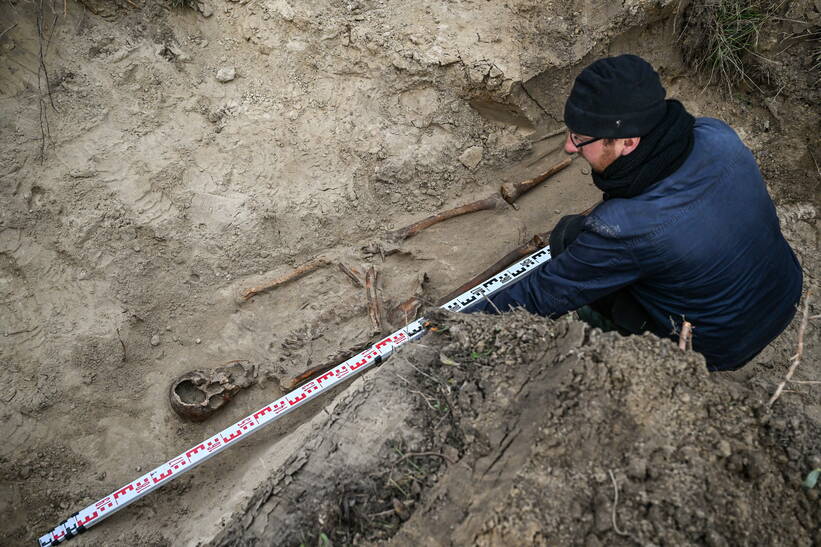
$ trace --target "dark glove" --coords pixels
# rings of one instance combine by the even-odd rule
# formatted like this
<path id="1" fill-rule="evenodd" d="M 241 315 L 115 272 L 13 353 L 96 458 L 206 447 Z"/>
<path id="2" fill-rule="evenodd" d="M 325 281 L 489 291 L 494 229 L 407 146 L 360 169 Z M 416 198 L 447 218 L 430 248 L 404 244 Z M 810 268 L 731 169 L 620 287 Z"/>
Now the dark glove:
<path id="1" fill-rule="evenodd" d="M 550 235 L 549 240 L 551 256 L 556 257 L 568 247 L 578 236 L 581 232 L 586 218 L 584 215 L 577 214 L 573 214 L 562 217 L 555 226 Z"/>

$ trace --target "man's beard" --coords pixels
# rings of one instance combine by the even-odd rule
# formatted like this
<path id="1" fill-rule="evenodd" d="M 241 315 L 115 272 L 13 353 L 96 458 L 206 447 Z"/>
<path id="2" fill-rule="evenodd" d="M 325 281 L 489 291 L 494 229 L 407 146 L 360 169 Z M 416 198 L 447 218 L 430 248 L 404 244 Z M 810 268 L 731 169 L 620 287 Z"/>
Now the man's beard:
<path id="1" fill-rule="evenodd" d="M 614 146 L 603 145 L 603 152 L 596 163 L 593 163 L 588 160 L 592 170 L 600 176 L 618 157 Z"/>

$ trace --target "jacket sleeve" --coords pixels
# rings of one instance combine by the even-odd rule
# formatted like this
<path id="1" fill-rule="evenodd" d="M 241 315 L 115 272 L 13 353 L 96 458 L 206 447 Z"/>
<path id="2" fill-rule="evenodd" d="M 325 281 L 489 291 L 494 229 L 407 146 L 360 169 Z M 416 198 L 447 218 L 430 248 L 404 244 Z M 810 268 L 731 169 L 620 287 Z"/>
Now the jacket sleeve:
<path id="1" fill-rule="evenodd" d="M 554 318 L 579 308 L 635 282 L 641 277 L 640 269 L 626 243 L 618 238 L 606 235 L 610 230 L 605 226 L 597 231 L 595 227 L 604 225 L 590 218 L 581 234 L 559 256 L 539 266 L 523 279 L 491 296 L 479 302 L 465 311 L 469 313 L 481 312 L 488 313 L 504 312 L 521 306 L 533 314 Z"/>

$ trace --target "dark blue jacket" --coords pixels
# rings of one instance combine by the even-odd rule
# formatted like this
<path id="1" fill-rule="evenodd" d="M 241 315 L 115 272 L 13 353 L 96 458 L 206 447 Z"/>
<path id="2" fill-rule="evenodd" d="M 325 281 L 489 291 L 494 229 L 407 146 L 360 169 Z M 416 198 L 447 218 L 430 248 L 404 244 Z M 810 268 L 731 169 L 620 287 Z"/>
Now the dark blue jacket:
<path id="1" fill-rule="evenodd" d="M 530 275 L 490 298 L 502 312 L 520 305 L 535 314 L 554 317 L 577 309 L 626 286 L 656 322 L 650 329 L 661 337 L 674 337 L 684 319 L 693 324 L 693 348 L 704 355 L 711 370 L 736 369 L 756 355 L 787 326 L 795 312 L 802 291 L 802 271 L 796 257 L 782 235 L 774 207 L 753 156 L 730 127 L 715 118 L 696 119 L 693 149 L 683 165 L 672 175 L 652 185 L 640 195 L 627 199 L 612 199 L 599 204 L 587 218 L 580 236 L 561 254 L 533 271 Z M 494 312 L 486 301 L 469 310 Z"/>

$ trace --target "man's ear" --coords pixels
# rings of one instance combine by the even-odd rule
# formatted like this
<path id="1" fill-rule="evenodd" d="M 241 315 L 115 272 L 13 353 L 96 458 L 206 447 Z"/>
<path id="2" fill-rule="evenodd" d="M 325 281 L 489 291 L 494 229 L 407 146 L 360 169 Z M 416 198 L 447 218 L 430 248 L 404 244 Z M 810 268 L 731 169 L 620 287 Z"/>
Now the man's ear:
<path id="1" fill-rule="evenodd" d="M 633 137 L 631 138 L 625 138 L 622 142 L 623 146 L 621 151 L 621 155 L 625 156 L 629 154 L 637 148 L 640 142 L 640 137 Z"/>

